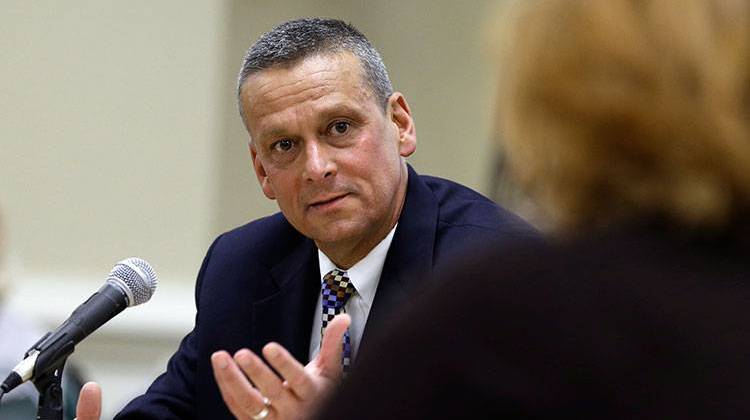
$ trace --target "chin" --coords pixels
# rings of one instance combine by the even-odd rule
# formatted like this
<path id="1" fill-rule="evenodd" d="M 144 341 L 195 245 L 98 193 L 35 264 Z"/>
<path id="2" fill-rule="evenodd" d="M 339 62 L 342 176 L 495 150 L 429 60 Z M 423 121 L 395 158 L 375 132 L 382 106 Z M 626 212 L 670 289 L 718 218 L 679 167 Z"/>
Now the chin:
<path id="1" fill-rule="evenodd" d="M 322 227 L 319 223 L 316 230 L 309 236 L 317 242 L 330 243 L 343 242 L 348 241 L 361 236 L 366 232 L 366 224 L 358 223 L 355 224 L 348 222 L 335 221 Z"/>

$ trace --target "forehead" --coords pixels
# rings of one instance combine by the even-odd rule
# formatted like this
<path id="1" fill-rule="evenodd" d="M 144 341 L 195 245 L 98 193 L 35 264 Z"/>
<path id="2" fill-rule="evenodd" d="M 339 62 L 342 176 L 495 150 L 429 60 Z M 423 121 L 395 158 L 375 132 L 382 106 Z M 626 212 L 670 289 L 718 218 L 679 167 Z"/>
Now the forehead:
<path id="1" fill-rule="evenodd" d="M 240 98 L 248 121 L 257 120 L 286 109 L 301 105 L 313 107 L 330 102 L 350 102 L 354 104 L 363 104 L 367 101 L 373 101 L 374 96 L 364 78 L 362 66 L 357 57 L 350 53 L 318 55 L 305 58 L 288 66 L 277 66 L 250 75 L 242 85 Z"/>

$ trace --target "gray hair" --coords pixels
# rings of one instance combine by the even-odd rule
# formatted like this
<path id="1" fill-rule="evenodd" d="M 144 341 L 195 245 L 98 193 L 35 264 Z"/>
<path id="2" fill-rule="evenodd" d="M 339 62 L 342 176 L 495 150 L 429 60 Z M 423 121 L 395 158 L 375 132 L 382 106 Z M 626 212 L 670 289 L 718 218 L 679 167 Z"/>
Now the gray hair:
<path id="1" fill-rule="evenodd" d="M 357 57 L 363 69 L 364 78 L 378 102 L 385 108 L 393 89 L 385 66 L 380 55 L 363 34 L 352 25 L 336 19 L 303 18 L 282 23 L 260 37 L 247 51 L 239 74 L 237 88 L 238 107 L 241 115 L 245 118 L 241 100 L 241 88 L 246 79 L 253 74 L 275 66 L 290 65 L 310 56 L 348 51 Z"/>

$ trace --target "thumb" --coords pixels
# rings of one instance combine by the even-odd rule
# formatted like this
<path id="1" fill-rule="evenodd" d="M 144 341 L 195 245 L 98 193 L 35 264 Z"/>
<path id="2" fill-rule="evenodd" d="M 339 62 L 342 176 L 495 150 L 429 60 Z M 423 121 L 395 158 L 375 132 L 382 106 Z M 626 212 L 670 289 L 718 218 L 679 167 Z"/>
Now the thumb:
<path id="1" fill-rule="evenodd" d="M 94 382 L 87 382 L 81 389 L 76 409 L 76 414 L 77 420 L 99 420 L 101 415 L 102 393 L 100 386 Z"/>
<path id="2" fill-rule="evenodd" d="M 328 324 L 323 337 L 320 351 L 317 357 L 319 367 L 322 375 L 331 378 L 337 378 L 341 376 L 342 343 L 344 335 L 351 322 L 351 318 L 346 314 L 341 314 L 334 317 Z"/>

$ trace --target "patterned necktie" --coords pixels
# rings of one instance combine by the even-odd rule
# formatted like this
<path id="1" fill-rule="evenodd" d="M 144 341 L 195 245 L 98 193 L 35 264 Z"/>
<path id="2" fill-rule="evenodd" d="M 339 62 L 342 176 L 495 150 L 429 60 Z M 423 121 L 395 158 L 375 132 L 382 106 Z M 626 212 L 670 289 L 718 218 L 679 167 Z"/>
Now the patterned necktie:
<path id="1" fill-rule="evenodd" d="M 329 322 L 337 315 L 345 312 L 344 306 L 348 300 L 356 291 L 354 287 L 347 276 L 345 271 L 335 269 L 324 275 L 322 283 L 322 312 L 321 345 L 322 343 L 322 337 Z M 348 372 L 351 363 L 352 349 L 349 334 L 349 330 L 347 329 L 344 336 L 342 356 L 342 367 L 344 372 Z"/>

